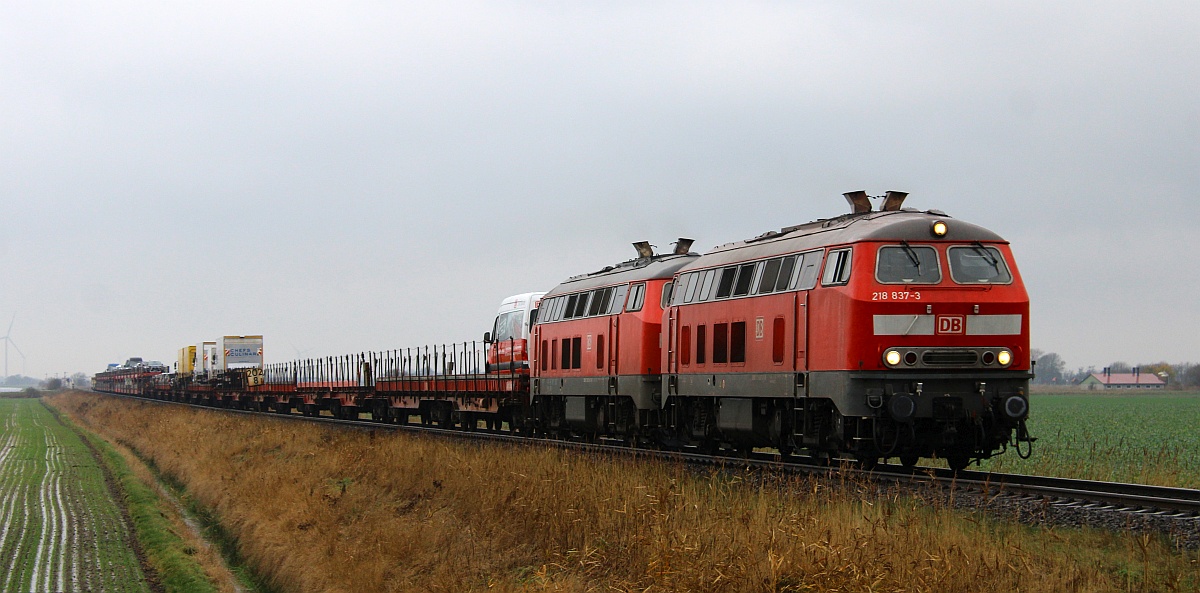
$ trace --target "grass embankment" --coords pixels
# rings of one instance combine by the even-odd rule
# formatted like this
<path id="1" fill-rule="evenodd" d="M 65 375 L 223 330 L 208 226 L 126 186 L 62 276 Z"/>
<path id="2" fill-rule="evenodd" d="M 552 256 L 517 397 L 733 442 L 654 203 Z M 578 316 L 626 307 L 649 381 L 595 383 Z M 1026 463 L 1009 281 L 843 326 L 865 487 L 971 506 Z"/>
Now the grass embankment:
<path id="1" fill-rule="evenodd" d="M 1177 554 L 1161 541 L 1117 533 L 1032 528 L 947 509 L 937 503 L 892 494 L 861 501 L 857 489 L 802 479 L 779 478 L 752 482 L 735 470 L 698 475 L 685 467 L 655 462 L 602 459 L 540 447 L 471 446 L 408 434 L 338 430 L 262 417 L 249 417 L 85 394 L 56 397 L 55 402 L 104 435 L 129 445 L 182 485 L 224 525 L 247 561 L 282 591 L 638 590 L 643 591 L 984 591 L 1190 590 L 1199 584 L 1195 553 Z"/>
<path id="2" fill-rule="evenodd" d="M 1022 461 L 1011 451 L 981 465 L 986 470 L 1193 488 L 1200 487 L 1200 394 L 1181 392 L 1129 393 L 1077 392 L 1047 394 L 1035 393 L 1031 396 L 1029 429 L 1038 438 L 1032 459 Z"/>

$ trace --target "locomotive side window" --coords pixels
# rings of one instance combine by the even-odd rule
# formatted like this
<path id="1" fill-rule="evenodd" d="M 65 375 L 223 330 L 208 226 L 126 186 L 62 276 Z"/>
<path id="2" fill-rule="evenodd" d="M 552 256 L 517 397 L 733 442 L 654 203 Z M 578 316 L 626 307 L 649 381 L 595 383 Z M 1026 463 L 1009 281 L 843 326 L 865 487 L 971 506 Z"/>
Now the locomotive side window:
<path id="1" fill-rule="evenodd" d="M 570 295 L 567 299 L 565 310 L 562 317 L 564 319 L 570 319 L 575 315 L 573 315 L 579 295 Z"/>
<path id="2" fill-rule="evenodd" d="M 615 291 L 615 287 L 608 287 L 605 291 L 603 302 L 598 311 L 599 314 L 606 314 L 610 310 Z"/>
<path id="3" fill-rule="evenodd" d="M 603 364 L 606 358 L 606 355 L 604 347 L 604 334 L 598 334 L 596 340 L 596 369 L 603 369 Z"/>
<path id="4" fill-rule="evenodd" d="M 571 339 L 571 355 L 572 369 L 581 369 L 581 337 L 575 337 Z"/>
<path id="5" fill-rule="evenodd" d="M 737 322 L 733 322 L 730 327 L 730 363 L 744 363 L 746 360 L 746 322 L 741 321 Z"/>
<path id="6" fill-rule="evenodd" d="M 774 292 L 778 279 L 782 264 L 784 258 L 776 258 L 767 261 L 764 266 L 760 281 L 758 282 L 757 294 L 765 294 Z"/>
<path id="7" fill-rule="evenodd" d="M 851 250 L 847 249 L 831 251 L 826 261 L 824 271 L 821 282 L 822 285 L 826 286 L 846 284 L 849 280 L 851 268 Z"/>
<path id="8" fill-rule="evenodd" d="M 597 289 L 594 293 L 588 312 L 588 316 L 594 316 L 600 314 L 601 311 L 606 309 L 607 306 L 605 301 L 612 298 L 612 288 L 606 288 L 604 289 Z"/>
<path id="9" fill-rule="evenodd" d="M 576 303 L 576 307 L 572 316 L 574 318 L 582 317 L 586 315 L 589 300 L 594 293 L 586 292 L 580 294 Z"/>
<path id="10" fill-rule="evenodd" d="M 713 325 L 714 329 L 713 350 L 713 363 L 726 363 L 728 360 L 728 323 L 719 323 Z"/>
<path id="11" fill-rule="evenodd" d="M 558 350 L 558 340 L 556 338 L 552 342 L 552 350 L 547 354 L 551 361 L 551 370 L 557 370 L 558 366 L 557 367 L 558 360 L 557 356 Z"/>
<path id="12" fill-rule="evenodd" d="M 548 361 L 550 357 L 549 353 L 547 351 L 548 342 L 546 340 L 542 340 L 539 355 L 540 360 L 541 358 L 541 370 L 546 371 L 548 367 Z"/>
<path id="13" fill-rule="evenodd" d="M 710 296 L 714 278 L 716 274 L 716 270 L 707 270 L 704 274 L 702 283 L 698 298 L 698 300 L 702 302 L 708 300 Z"/>
<path id="14" fill-rule="evenodd" d="M 693 302 L 699 287 L 701 274 L 697 273 L 689 273 L 687 276 L 686 290 L 683 295 L 683 302 Z"/>
<path id="15" fill-rule="evenodd" d="M 743 296 L 749 293 L 755 269 L 755 263 L 739 265 L 738 274 L 733 293 L 733 296 Z"/>
<path id="16" fill-rule="evenodd" d="M 706 325 L 698 325 L 696 332 L 696 364 L 705 364 L 706 360 Z"/>
<path id="17" fill-rule="evenodd" d="M 794 270 L 796 261 L 798 256 L 790 256 L 782 259 L 779 271 L 777 275 L 777 279 L 774 291 L 782 291 L 788 289 Z"/>
<path id="18" fill-rule="evenodd" d="M 686 366 L 690 365 L 691 345 L 691 326 L 685 326 L 680 329 L 679 360 L 681 365 Z"/>
<path id="19" fill-rule="evenodd" d="M 571 360 L 571 349 L 572 341 L 569 337 L 562 340 L 561 361 L 561 369 L 566 370 L 573 368 L 570 366 Z"/>
<path id="20" fill-rule="evenodd" d="M 795 286 L 802 290 L 809 290 L 815 287 L 822 257 L 822 253 L 820 250 L 803 254 L 802 263 Z"/>
<path id="21" fill-rule="evenodd" d="M 898 246 L 883 246 L 878 250 L 876 269 L 876 280 L 882 284 L 935 284 L 940 282 L 942 277 L 936 250 L 930 246 L 912 246 L 903 242 Z"/>
<path id="22" fill-rule="evenodd" d="M 633 312 L 640 311 L 642 308 L 645 294 L 645 283 L 640 283 L 633 286 L 632 291 L 629 297 L 629 302 L 626 308 L 626 312 Z"/>
<path id="23" fill-rule="evenodd" d="M 735 277 L 737 273 L 737 266 L 731 266 L 722 269 L 718 286 L 716 297 L 718 299 L 728 298 L 732 292 L 734 284 Z"/>
<path id="24" fill-rule="evenodd" d="M 1007 284 L 1012 282 L 1012 277 L 999 250 L 993 247 L 978 245 L 950 247 L 947 252 L 952 280 L 960 284 Z"/>

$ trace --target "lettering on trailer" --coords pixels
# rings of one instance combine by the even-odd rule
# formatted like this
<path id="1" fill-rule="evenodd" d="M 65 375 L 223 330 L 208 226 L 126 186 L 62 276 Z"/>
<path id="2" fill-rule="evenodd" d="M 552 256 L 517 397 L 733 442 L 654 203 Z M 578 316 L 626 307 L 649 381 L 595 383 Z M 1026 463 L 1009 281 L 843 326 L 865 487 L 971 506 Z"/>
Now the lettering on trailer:
<path id="1" fill-rule="evenodd" d="M 964 316 L 960 315 L 938 315 L 936 319 L 936 335 L 960 335 L 964 333 L 964 329 L 965 323 Z"/>
<path id="2" fill-rule="evenodd" d="M 224 349 L 225 365 L 236 364 L 261 364 L 262 360 L 262 346 L 255 345 L 233 346 Z"/>

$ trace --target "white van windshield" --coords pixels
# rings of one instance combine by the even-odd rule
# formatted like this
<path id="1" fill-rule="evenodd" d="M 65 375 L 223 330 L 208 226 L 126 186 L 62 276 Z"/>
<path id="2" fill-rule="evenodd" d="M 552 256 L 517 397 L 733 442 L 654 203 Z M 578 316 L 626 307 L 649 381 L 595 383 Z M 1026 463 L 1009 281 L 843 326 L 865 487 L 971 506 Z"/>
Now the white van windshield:
<path id="1" fill-rule="evenodd" d="M 497 317 L 493 334 L 493 339 L 497 341 L 518 340 L 523 338 L 522 323 L 523 311 L 512 311 L 501 314 Z"/>

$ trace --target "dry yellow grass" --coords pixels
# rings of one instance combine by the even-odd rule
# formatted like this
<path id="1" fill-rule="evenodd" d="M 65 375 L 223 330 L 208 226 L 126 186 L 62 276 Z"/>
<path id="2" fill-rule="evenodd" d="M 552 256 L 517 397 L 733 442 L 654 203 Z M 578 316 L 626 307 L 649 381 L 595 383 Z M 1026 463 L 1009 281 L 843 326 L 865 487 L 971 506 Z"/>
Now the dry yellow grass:
<path id="1" fill-rule="evenodd" d="M 831 488 L 816 481 L 783 478 L 767 483 L 749 483 L 737 472 L 698 474 L 672 464 L 594 458 L 540 447 L 480 447 L 406 434 L 336 430 L 267 418 L 254 418 L 77 393 L 56 397 L 51 402 L 98 432 L 131 447 L 181 483 L 237 537 L 245 560 L 282 591 L 900 591 L 1015 591 L 1187 590 L 1197 585 L 1196 556 L 1173 553 L 1162 544 L 1128 535 L 1027 528 L 940 509 L 920 500 L 895 495 L 860 501 L 852 488 Z"/>

